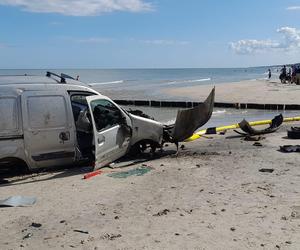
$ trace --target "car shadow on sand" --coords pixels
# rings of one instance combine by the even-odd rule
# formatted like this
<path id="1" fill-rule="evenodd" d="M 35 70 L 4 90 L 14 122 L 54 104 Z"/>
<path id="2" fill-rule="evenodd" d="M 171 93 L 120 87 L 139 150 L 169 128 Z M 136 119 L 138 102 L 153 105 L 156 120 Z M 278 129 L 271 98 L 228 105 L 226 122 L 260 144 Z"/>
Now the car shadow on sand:
<path id="1" fill-rule="evenodd" d="M 83 179 L 83 175 L 90 172 L 94 170 L 94 167 L 90 166 L 78 165 L 77 166 L 59 167 L 47 169 L 43 169 L 33 172 L 26 174 L 22 174 L 14 172 L 0 172 L 0 187 L 26 184 L 47 181 L 55 179 L 64 178 L 77 175 L 81 175 Z M 175 154 L 177 152 L 173 150 L 164 150 L 158 152 L 153 155 L 147 154 L 142 154 L 137 157 L 127 156 L 122 158 L 106 167 L 107 168 L 116 169 L 120 169 L 136 165 L 137 164 L 144 163 L 161 158 L 171 155 Z"/>

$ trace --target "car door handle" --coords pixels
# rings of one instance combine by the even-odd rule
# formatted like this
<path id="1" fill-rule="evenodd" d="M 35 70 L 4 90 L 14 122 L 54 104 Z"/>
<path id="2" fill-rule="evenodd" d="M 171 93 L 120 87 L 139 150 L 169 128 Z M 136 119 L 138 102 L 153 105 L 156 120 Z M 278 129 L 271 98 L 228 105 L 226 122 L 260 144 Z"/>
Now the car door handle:
<path id="1" fill-rule="evenodd" d="M 70 133 L 68 132 L 62 132 L 59 134 L 59 138 L 63 141 L 68 141 L 70 138 Z"/>
<path id="2" fill-rule="evenodd" d="M 99 145 L 103 145 L 105 141 L 105 137 L 103 135 L 102 137 L 98 137 L 97 141 Z"/>

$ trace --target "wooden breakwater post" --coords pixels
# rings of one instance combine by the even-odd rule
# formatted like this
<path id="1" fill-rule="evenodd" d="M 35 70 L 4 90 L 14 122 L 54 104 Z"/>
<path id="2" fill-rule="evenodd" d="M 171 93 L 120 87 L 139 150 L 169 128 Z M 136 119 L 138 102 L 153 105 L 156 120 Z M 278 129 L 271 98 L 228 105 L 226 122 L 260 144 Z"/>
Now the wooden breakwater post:
<path id="1" fill-rule="evenodd" d="M 170 101 L 148 100 L 114 100 L 117 104 L 127 106 L 129 105 L 134 106 L 143 106 L 163 108 L 189 108 L 197 106 L 201 103 L 200 102 L 182 101 Z M 269 110 L 300 110 L 300 104 L 272 104 L 250 103 L 239 103 L 219 102 L 215 102 L 213 107 L 221 108 L 225 108 L 246 109 Z"/>

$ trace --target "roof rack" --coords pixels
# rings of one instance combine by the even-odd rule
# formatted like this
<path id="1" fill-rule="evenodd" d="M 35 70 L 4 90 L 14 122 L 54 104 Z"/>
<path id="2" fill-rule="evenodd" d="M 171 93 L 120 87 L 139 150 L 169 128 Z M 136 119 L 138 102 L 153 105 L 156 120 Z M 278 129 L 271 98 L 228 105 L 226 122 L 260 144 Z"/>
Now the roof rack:
<path id="1" fill-rule="evenodd" d="M 61 77 L 66 78 L 64 79 L 68 79 L 77 80 L 71 76 L 68 75 L 64 73 L 61 73 Z"/>
<path id="2" fill-rule="evenodd" d="M 66 83 L 66 79 L 65 79 L 67 75 L 63 74 L 61 76 L 52 72 L 48 71 L 46 73 L 46 77 L 52 78 L 50 77 L 53 76 L 60 78 L 60 81 L 56 81 L 58 82 L 66 84 L 64 83 Z M 70 78 L 69 75 L 68 78 Z"/>

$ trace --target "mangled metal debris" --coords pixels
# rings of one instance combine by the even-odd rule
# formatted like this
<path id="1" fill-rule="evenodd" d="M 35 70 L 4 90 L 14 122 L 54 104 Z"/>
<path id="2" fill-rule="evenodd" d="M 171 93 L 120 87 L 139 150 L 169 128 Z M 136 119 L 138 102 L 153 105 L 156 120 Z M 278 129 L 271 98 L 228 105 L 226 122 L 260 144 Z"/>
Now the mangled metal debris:
<path id="1" fill-rule="evenodd" d="M 204 102 L 193 108 L 178 111 L 175 124 L 167 126 L 166 125 L 164 129 L 166 133 L 164 138 L 166 142 L 171 142 L 176 143 L 181 142 L 192 136 L 195 131 L 202 126 L 207 123 L 211 116 L 213 111 L 215 94 L 215 88 L 213 88 L 211 92 L 207 98 Z"/>
<path id="2" fill-rule="evenodd" d="M 291 127 L 291 129 L 287 131 L 287 134 L 288 138 L 293 139 L 300 139 L 300 127 Z"/>
<path id="3" fill-rule="evenodd" d="M 300 145 L 282 145 L 284 146 L 280 146 L 280 151 L 285 153 L 300 152 Z"/>
<path id="4" fill-rule="evenodd" d="M 239 123 L 239 127 L 242 131 L 246 132 L 245 133 L 235 130 L 234 130 L 235 132 L 244 136 L 252 136 L 265 134 L 272 133 L 279 129 L 280 126 L 283 122 L 283 118 L 282 114 L 279 115 L 274 117 L 269 127 L 265 129 L 259 130 L 253 128 L 249 123 L 249 122 L 244 119 L 243 121 Z"/>

